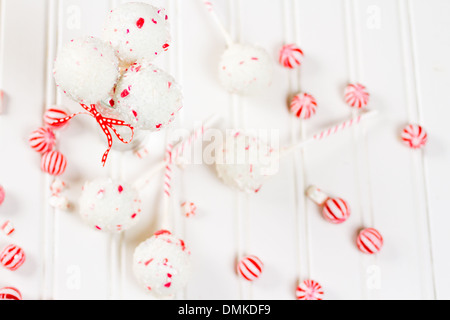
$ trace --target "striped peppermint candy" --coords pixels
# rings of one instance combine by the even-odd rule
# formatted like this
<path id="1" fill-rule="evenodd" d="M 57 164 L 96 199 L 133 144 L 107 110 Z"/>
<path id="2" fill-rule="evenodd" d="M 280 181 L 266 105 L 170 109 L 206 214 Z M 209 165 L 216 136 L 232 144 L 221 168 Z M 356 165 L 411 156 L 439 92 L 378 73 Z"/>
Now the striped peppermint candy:
<path id="1" fill-rule="evenodd" d="M 8 245 L 2 252 L 0 255 L 0 263 L 6 268 L 12 271 L 14 271 L 21 267 L 25 261 L 25 252 L 19 247 L 15 245 Z"/>
<path id="2" fill-rule="evenodd" d="M 304 119 L 308 119 L 316 113 L 317 107 L 317 102 L 315 98 L 311 95 L 306 93 L 301 93 L 295 96 L 294 96 L 291 102 L 290 107 L 290 111 L 294 114 L 299 118 Z"/>
<path id="3" fill-rule="evenodd" d="M 249 255 L 241 259 L 238 264 L 237 269 L 238 274 L 248 281 L 253 281 L 259 278 L 261 275 L 264 266 L 261 260 L 257 257 L 253 255 Z"/>
<path id="4" fill-rule="evenodd" d="M 369 101 L 369 96 L 370 96 L 367 90 L 366 91 L 366 87 L 358 83 L 354 83 L 356 84 L 350 84 L 346 87 L 345 92 L 345 100 L 348 105 L 352 107 L 360 109 L 367 106 L 367 105 Z"/>
<path id="5" fill-rule="evenodd" d="M 372 228 L 368 228 L 361 231 L 357 239 L 357 245 L 360 251 L 367 254 L 374 254 L 380 251 L 383 245 L 383 238 L 378 230 Z"/>
<path id="6" fill-rule="evenodd" d="M 426 132 L 420 125 L 414 124 L 410 124 L 403 129 L 401 136 L 402 140 L 403 140 L 404 144 L 413 149 L 417 149 L 421 148 L 426 145 L 426 144 L 428 140 L 428 136 Z"/>
<path id="7" fill-rule="evenodd" d="M 43 153 L 51 151 L 54 147 L 56 142 L 56 138 L 54 134 L 52 129 L 46 127 L 42 127 L 32 132 L 29 138 L 29 144 L 32 149 L 39 153 Z"/>
<path id="8" fill-rule="evenodd" d="M 69 123 L 65 122 L 54 124 L 55 121 L 68 117 L 69 115 L 65 110 L 57 106 L 55 106 L 48 108 L 45 112 L 43 118 L 45 125 L 55 130 L 64 127 Z"/>
<path id="9" fill-rule="evenodd" d="M 296 67 L 301 65 L 303 61 L 304 55 L 302 50 L 295 44 L 287 44 L 282 47 L 279 54 L 279 63 L 283 66 L 287 68 L 293 69 Z"/>
<path id="10" fill-rule="evenodd" d="M 296 296 L 297 300 L 323 300 L 324 292 L 321 285 L 317 282 L 313 280 L 305 280 L 298 286 L 296 292 Z"/>
<path id="11" fill-rule="evenodd" d="M 351 211 L 349 206 L 347 202 L 340 198 L 329 198 L 325 203 L 323 210 L 323 215 L 326 220 L 330 222 L 335 224 L 339 224 L 345 222 L 349 218 Z"/>
<path id="12" fill-rule="evenodd" d="M 62 175 L 65 171 L 67 165 L 67 161 L 65 156 L 61 153 L 58 151 L 51 151 L 46 153 L 42 156 L 41 163 L 41 169 L 45 172 L 51 175 L 56 176 Z"/>
<path id="13" fill-rule="evenodd" d="M 22 300 L 22 296 L 20 291 L 17 289 L 13 287 L 5 287 L 0 289 L 0 300 Z"/>
<path id="14" fill-rule="evenodd" d="M 3 232 L 5 235 L 10 236 L 13 232 L 14 234 L 15 229 L 10 220 L 6 220 L 8 221 L 3 222 L 0 228 Z"/>

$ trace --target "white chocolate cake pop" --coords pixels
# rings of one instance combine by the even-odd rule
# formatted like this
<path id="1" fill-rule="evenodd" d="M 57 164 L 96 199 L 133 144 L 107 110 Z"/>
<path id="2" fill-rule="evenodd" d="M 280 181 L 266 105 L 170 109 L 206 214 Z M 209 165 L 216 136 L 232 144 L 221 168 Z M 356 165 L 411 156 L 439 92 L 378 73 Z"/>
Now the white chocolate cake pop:
<path id="1" fill-rule="evenodd" d="M 135 128 L 144 130 L 157 131 L 163 128 L 173 121 L 177 112 L 182 108 L 182 94 L 180 86 L 175 81 L 175 79 L 164 71 L 147 62 L 142 62 L 131 65 L 118 82 L 115 92 L 114 101 L 114 106 L 119 112 L 124 120 Z"/>
<path id="2" fill-rule="evenodd" d="M 139 282 L 150 292 L 157 296 L 163 297 L 172 295 L 184 288 L 188 281 L 190 276 L 190 251 L 185 247 L 184 241 L 175 237 L 168 231 L 164 230 L 160 230 L 150 238 L 143 242 L 135 249 L 133 261 L 134 272 Z"/>
<path id="3" fill-rule="evenodd" d="M 255 193 L 259 191 L 267 177 L 273 175 L 278 168 L 277 163 L 279 159 L 279 153 L 256 138 L 245 134 L 241 132 L 237 132 L 227 136 L 225 145 L 216 157 L 216 169 L 219 177 L 229 186 L 237 189 L 243 192 L 251 193 Z"/>
<path id="4" fill-rule="evenodd" d="M 273 64 L 272 59 L 268 53 L 263 49 L 255 46 L 239 44 L 231 44 L 222 56 L 219 65 L 219 78 L 222 85 L 231 93 L 236 93 L 240 94 L 253 93 L 268 87 L 272 83 L 273 69 Z"/>
<path id="5" fill-rule="evenodd" d="M 119 76 L 119 61 L 114 52 L 111 46 L 99 39 L 92 37 L 84 37 L 72 40 L 63 46 L 56 59 L 54 66 L 54 76 L 57 86 L 61 88 L 67 95 L 77 102 L 87 104 L 94 104 L 102 100 L 107 100 Z"/>
<path id="6" fill-rule="evenodd" d="M 140 59 L 146 59 L 151 61 L 168 49 L 170 42 L 170 34 L 167 21 L 168 18 L 163 9 L 159 9 L 151 5 L 143 3 L 126 3 L 112 10 L 107 17 L 103 33 L 103 39 L 109 42 L 116 51 L 121 60 L 127 63 L 132 63 Z"/>
<path id="7" fill-rule="evenodd" d="M 118 232 L 129 229 L 137 223 L 141 210 L 141 202 L 137 190 L 129 184 L 109 179 L 95 179 L 97 180 L 85 183 L 80 200 L 80 214 L 87 224 L 97 229 L 112 232 Z"/>

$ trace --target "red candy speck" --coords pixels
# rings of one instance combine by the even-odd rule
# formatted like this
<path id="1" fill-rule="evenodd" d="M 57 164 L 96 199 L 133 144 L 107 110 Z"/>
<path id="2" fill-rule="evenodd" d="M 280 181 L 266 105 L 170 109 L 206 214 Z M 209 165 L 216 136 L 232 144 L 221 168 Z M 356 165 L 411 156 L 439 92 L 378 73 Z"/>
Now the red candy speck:
<path id="1" fill-rule="evenodd" d="M 167 44 L 167 43 L 163 45 L 162 48 L 167 51 L 168 50 L 169 44 Z"/>
<path id="2" fill-rule="evenodd" d="M 122 91 L 121 96 L 123 98 L 129 95 L 129 91 L 126 89 Z"/>
<path id="3" fill-rule="evenodd" d="M 110 106 L 113 107 L 114 105 L 115 104 L 113 99 L 112 98 L 109 102 Z"/>
<path id="4" fill-rule="evenodd" d="M 145 22 L 146 21 L 142 18 L 139 18 L 136 23 L 136 24 L 139 29 L 142 28 Z"/>
<path id="5" fill-rule="evenodd" d="M 155 24 L 157 24 L 157 21 L 154 19 L 152 19 L 152 22 Z"/>
<path id="6" fill-rule="evenodd" d="M 165 234 L 169 234 L 170 236 L 171 232 L 170 231 L 164 230 L 160 230 L 156 232 L 155 231 L 154 235 L 157 236 Z"/>
<path id="7" fill-rule="evenodd" d="M 163 125 L 160 124 L 156 125 L 157 130 L 158 129 L 162 127 L 161 126 Z"/>
<path id="8" fill-rule="evenodd" d="M 135 213 L 130 217 L 133 219 L 138 215 Z"/>
<path id="9" fill-rule="evenodd" d="M 123 192 L 123 188 L 120 184 L 118 187 L 118 192 L 121 193 Z"/>

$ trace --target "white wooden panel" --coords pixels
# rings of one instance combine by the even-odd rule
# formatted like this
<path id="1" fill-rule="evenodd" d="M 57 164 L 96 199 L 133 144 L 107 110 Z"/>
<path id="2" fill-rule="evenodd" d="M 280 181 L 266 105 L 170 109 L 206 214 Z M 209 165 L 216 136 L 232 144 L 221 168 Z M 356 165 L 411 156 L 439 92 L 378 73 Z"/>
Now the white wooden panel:
<path id="1" fill-rule="evenodd" d="M 423 239 L 433 246 L 434 265 L 437 299 L 450 299 L 449 289 L 450 279 L 448 275 L 448 270 L 450 266 L 450 257 L 446 245 L 450 240 L 447 228 L 449 221 L 446 202 L 450 188 L 449 180 L 450 176 L 449 164 L 450 154 L 449 150 L 450 144 L 446 112 L 447 108 L 447 88 L 450 81 L 450 65 L 448 58 L 450 51 L 450 39 L 448 33 L 450 22 L 448 18 L 450 11 L 450 2 L 441 0 L 435 0 L 425 3 L 421 1 L 412 1 L 411 6 L 413 32 L 412 33 L 413 49 L 416 56 L 416 64 L 418 84 L 417 92 L 420 120 L 429 133 L 429 145 L 423 150 L 425 180 L 420 180 L 428 190 L 429 196 L 428 208 L 430 217 L 432 239 Z"/>
<path id="2" fill-rule="evenodd" d="M 42 256 L 45 250 L 43 243 L 43 211 L 46 203 L 43 190 L 44 178 L 40 171 L 39 164 L 40 157 L 28 147 L 28 135 L 39 126 L 44 104 L 45 40 L 45 21 L 46 17 L 45 6 L 38 2 L 18 1 L 1 1 L 1 13 L 0 28 L 4 37 L 0 43 L 0 58 L 1 69 L 0 80 L 0 88 L 4 90 L 6 96 L 4 114 L 0 115 L 0 143 L 2 159 L 0 169 L 0 183 L 5 187 L 6 197 L 4 204 L 0 208 L 0 217 L 1 221 L 9 219 L 15 223 L 16 231 L 11 238 L 1 237 L 0 244 L 2 248 L 10 243 L 17 244 L 25 250 L 27 257 L 25 264 L 18 270 L 14 272 L 0 268 L 0 287 L 7 286 L 16 286 L 20 288 L 25 299 L 37 299 L 42 298 L 43 263 Z M 34 32 L 30 32 L 30 25 L 34 26 Z M 24 6 L 28 6 L 29 10 L 23 11 Z"/>

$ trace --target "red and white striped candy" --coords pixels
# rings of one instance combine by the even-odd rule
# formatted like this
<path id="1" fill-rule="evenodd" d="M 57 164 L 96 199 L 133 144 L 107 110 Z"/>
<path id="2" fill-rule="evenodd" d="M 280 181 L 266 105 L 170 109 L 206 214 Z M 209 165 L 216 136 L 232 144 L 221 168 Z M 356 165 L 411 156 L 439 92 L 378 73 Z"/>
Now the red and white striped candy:
<path id="1" fill-rule="evenodd" d="M 380 232 L 375 229 L 371 228 L 368 228 L 361 231 L 357 239 L 357 245 L 360 251 L 367 254 L 374 254 L 380 251 L 383 245 L 383 238 L 380 233 Z"/>
<path id="2" fill-rule="evenodd" d="M 53 149 L 55 145 L 56 139 L 52 129 L 44 127 L 42 127 L 32 132 L 29 138 L 29 143 L 31 148 L 37 152 L 42 153 L 48 152 L 52 150 L 54 150 Z"/>
<path id="3" fill-rule="evenodd" d="M 248 281 L 253 281 L 257 279 L 261 276 L 263 269 L 264 266 L 261 260 L 257 257 L 253 255 L 249 255 L 241 259 L 238 264 L 237 269 L 238 274 Z"/>
<path id="4" fill-rule="evenodd" d="M 293 44 L 287 44 L 282 47 L 279 54 L 279 63 L 283 66 L 287 68 L 293 69 L 296 67 L 301 65 L 303 61 L 304 56 L 303 52 L 297 45 Z"/>
<path id="5" fill-rule="evenodd" d="M 67 165 L 67 161 L 64 155 L 58 151 L 51 151 L 46 153 L 42 156 L 41 163 L 41 169 L 45 172 L 49 174 L 54 176 L 58 176 L 64 173 Z"/>
<path id="6" fill-rule="evenodd" d="M 308 119 L 309 118 L 315 114 L 317 109 L 317 102 L 315 98 L 311 95 L 306 93 L 302 93 L 295 96 L 294 97 L 291 102 L 290 107 L 290 111 L 295 114 L 298 118 L 304 119 Z"/>
<path id="7" fill-rule="evenodd" d="M 0 204 L 1 206 L 4 201 L 5 197 L 5 193 L 4 189 L 0 184 Z"/>
<path id="8" fill-rule="evenodd" d="M 324 292 L 321 285 L 317 282 L 313 280 L 306 280 L 300 284 L 297 288 L 296 293 L 297 300 L 323 300 Z"/>
<path id="9" fill-rule="evenodd" d="M 402 132 L 401 137 L 404 143 L 409 147 L 413 149 L 417 149 L 421 148 L 426 145 L 426 144 L 428 140 L 428 136 L 426 132 L 420 125 L 414 124 L 410 124 L 404 128 Z"/>
<path id="10" fill-rule="evenodd" d="M 9 236 L 16 230 L 9 219 L 2 224 L 0 228 L 3 232 L 5 235 Z"/>
<path id="11" fill-rule="evenodd" d="M 356 84 L 351 84 L 346 87 L 345 92 L 345 100 L 348 105 L 352 107 L 360 109 L 367 106 L 367 105 L 369 101 L 369 96 L 370 96 L 366 89 L 366 87 L 358 83 L 354 83 Z"/>
<path id="12" fill-rule="evenodd" d="M 183 202 L 181 206 L 183 210 L 183 214 L 188 218 L 196 215 L 196 212 L 197 208 L 195 204 L 196 203 L 190 202 Z"/>
<path id="13" fill-rule="evenodd" d="M 18 289 L 11 287 L 5 287 L 0 289 L 0 300 L 22 300 L 22 296 L 20 291 Z"/>
<path id="14" fill-rule="evenodd" d="M 6 268 L 12 271 L 18 270 L 17 269 L 21 266 L 22 266 L 25 261 L 25 252 L 19 247 L 15 245 L 8 245 L 2 252 L 0 255 L 0 263 Z"/>
<path id="15" fill-rule="evenodd" d="M 55 106 L 48 108 L 45 112 L 43 118 L 45 125 L 53 129 L 59 129 L 66 126 L 69 122 L 65 122 L 54 124 L 52 123 L 60 119 L 68 117 L 69 115 L 66 111 L 57 106 Z"/>
<path id="16" fill-rule="evenodd" d="M 347 202 L 340 198 L 329 198 L 325 203 L 323 210 L 323 215 L 326 220 L 330 222 L 335 224 L 339 224 L 345 222 L 349 218 L 351 211 L 349 206 Z"/>

